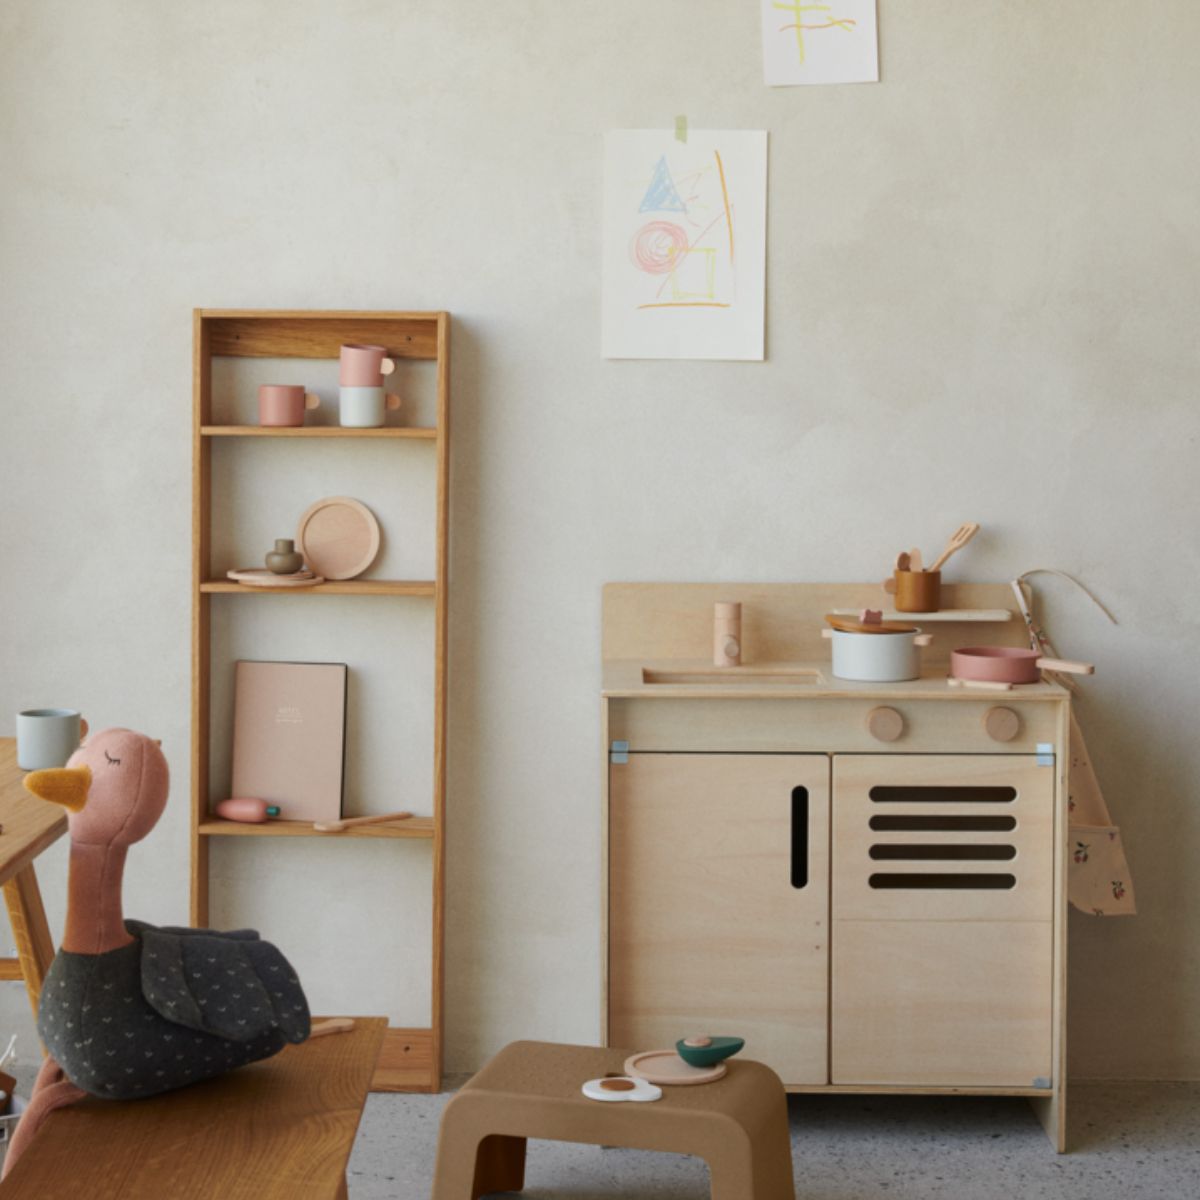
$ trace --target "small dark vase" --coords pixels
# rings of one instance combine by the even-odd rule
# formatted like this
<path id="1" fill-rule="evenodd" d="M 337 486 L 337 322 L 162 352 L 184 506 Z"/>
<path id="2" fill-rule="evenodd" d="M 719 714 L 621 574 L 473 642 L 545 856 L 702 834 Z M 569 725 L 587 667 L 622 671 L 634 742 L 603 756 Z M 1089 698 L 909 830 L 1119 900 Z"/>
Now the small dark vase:
<path id="1" fill-rule="evenodd" d="M 273 573 L 282 575 L 295 573 L 303 567 L 303 559 L 301 554 L 295 551 L 293 539 L 276 539 L 274 551 L 267 554 L 265 560 L 267 568 Z"/>

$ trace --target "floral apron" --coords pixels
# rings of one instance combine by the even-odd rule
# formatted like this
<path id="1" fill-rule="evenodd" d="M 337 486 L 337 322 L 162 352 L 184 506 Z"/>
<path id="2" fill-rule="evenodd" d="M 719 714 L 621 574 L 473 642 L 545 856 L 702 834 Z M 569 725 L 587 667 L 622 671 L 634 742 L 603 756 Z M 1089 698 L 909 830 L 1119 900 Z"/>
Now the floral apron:
<path id="1" fill-rule="evenodd" d="M 1119 829 L 1113 824 L 1090 759 L 1082 731 L 1072 710 L 1070 722 L 1068 789 L 1068 899 L 1077 910 L 1096 916 L 1135 915 L 1136 909 L 1133 885 Z M 1034 621 L 1028 576 L 1040 571 L 1031 571 L 1013 581 L 1012 586 L 1028 629 L 1032 648 L 1045 657 L 1058 657 L 1045 631 Z M 1069 580 L 1084 591 L 1115 625 L 1115 618 L 1081 583 L 1062 572 L 1048 571 Z M 1076 686 L 1073 681 L 1059 677 L 1059 681 L 1073 691 Z"/>

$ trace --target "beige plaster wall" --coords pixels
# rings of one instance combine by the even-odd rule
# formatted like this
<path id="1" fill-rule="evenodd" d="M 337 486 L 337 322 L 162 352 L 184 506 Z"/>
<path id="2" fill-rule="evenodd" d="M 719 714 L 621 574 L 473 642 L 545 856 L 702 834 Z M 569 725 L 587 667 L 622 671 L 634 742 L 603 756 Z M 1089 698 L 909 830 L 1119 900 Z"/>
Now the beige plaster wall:
<path id="1" fill-rule="evenodd" d="M 193 306 L 449 308 L 456 317 L 448 991 L 449 1066 L 465 1070 L 515 1036 L 592 1040 L 598 1028 L 598 627 L 600 586 L 607 579 L 872 579 L 900 546 L 934 545 L 965 518 L 985 525 L 961 568 L 985 580 L 1048 564 L 1081 574 L 1120 615 L 1116 630 L 1056 586 L 1049 624 L 1063 652 L 1100 662 L 1082 710 L 1112 807 L 1126 829 L 1143 914 L 1134 921 L 1072 920 L 1071 1064 L 1079 1076 L 1200 1076 L 1196 694 L 1198 208 L 1199 6 L 1184 0 L 1137 5 L 1110 0 L 881 0 L 882 85 L 769 90 L 762 86 L 756 6 L 713 0 L 474 4 L 216 0 L 192 5 L 14 0 L 0 10 L 0 734 L 27 704 L 76 703 L 97 723 L 125 723 L 160 735 L 176 773 L 175 799 L 159 829 L 130 862 L 129 911 L 162 922 L 185 919 L 188 703 L 190 310 Z M 601 134 L 609 128 L 669 126 L 680 112 L 695 126 L 770 130 L 768 361 L 760 365 L 602 361 L 597 350 Z M 316 1002 L 420 1017 L 422 983 L 399 949 L 419 923 L 428 878 L 409 847 L 223 847 L 217 919 L 258 923 L 300 963 Z M 231 536 L 250 545 L 298 506 L 266 470 L 261 505 Z M 55 928 L 61 923 L 64 853 L 48 853 L 42 875 Z M 29 1028 L 19 984 L 1 984 L 0 1029 Z M 345 608 L 353 634 L 395 648 L 386 620 Z M 370 682 L 387 671 L 358 649 Z"/>

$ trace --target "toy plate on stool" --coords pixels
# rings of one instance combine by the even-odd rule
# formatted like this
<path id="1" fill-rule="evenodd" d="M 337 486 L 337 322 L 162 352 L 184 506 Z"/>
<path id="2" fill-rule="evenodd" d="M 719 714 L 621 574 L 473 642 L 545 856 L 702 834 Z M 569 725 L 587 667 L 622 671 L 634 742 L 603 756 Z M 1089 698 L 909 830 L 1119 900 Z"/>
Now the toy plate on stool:
<path id="1" fill-rule="evenodd" d="M 683 1061 L 673 1048 L 640 1053 L 630 1056 L 625 1062 L 624 1067 L 626 1074 L 658 1085 L 681 1086 L 710 1083 L 724 1077 L 727 1069 L 723 1062 L 707 1068 L 696 1068 Z"/>

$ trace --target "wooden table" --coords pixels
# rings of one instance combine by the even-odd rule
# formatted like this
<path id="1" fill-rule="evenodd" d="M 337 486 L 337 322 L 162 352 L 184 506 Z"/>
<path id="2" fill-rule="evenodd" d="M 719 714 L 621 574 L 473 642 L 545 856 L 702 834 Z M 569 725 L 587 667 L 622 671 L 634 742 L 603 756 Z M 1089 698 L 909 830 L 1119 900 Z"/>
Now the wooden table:
<path id="1" fill-rule="evenodd" d="M 0 980 L 24 980 L 35 1020 L 43 981 L 55 954 L 33 866 L 36 856 L 67 832 L 67 815 L 60 806 L 37 799 L 23 789 L 22 780 L 25 773 L 17 765 L 15 738 L 0 738 L 0 878 L 19 958 L 0 960 Z"/>
<path id="2" fill-rule="evenodd" d="M 140 1102 L 89 1099 L 53 1113 L 2 1186 L 4 1200 L 56 1200 L 84 1195 L 95 1200 L 345 1200 L 347 1163 L 387 1025 L 385 1018 L 358 1018 L 355 1030 L 288 1047 L 273 1058 L 241 1068 L 225 1076 Z"/>

